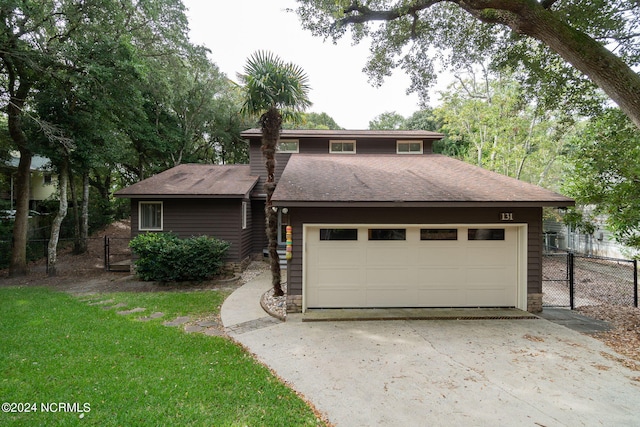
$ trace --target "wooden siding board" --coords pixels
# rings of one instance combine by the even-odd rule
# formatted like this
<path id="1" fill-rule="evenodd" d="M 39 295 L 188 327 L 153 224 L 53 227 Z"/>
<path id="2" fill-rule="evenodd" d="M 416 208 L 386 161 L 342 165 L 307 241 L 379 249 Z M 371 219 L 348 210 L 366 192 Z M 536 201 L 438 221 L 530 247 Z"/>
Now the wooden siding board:
<path id="1" fill-rule="evenodd" d="M 152 201 L 163 201 L 163 232 L 172 232 L 183 238 L 204 235 L 211 236 L 232 243 L 224 261 L 238 262 L 246 256 L 243 247 L 241 228 L 241 199 L 158 199 Z M 132 199 L 132 238 L 139 234 L 138 227 L 138 205 L 139 199 Z"/>
<path id="2" fill-rule="evenodd" d="M 508 210 L 499 208 L 468 208 L 464 209 L 444 208 L 380 208 L 376 209 L 356 208 L 290 208 L 289 212 L 293 229 L 293 257 L 288 266 L 288 292 L 292 295 L 301 295 L 303 270 L 302 255 L 302 237 L 303 224 L 338 223 L 342 224 L 355 223 L 405 224 L 490 223 L 500 224 L 500 213 Z M 527 263 L 528 293 L 537 293 L 541 292 L 542 220 L 542 208 L 509 208 L 508 212 L 513 212 L 514 221 L 504 224 L 528 224 L 528 258 Z"/>

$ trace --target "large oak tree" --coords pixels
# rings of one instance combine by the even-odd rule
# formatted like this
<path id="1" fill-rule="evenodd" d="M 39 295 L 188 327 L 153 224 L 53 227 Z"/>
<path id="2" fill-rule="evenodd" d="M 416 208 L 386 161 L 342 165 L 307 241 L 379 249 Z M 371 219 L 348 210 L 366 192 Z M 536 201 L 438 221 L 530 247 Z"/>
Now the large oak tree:
<path id="1" fill-rule="evenodd" d="M 548 100 L 555 103 L 587 99 L 592 92 L 585 76 L 615 101 L 636 126 L 640 128 L 640 75 L 632 68 L 640 63 L 640 2 L 633 0 L 396 0 L 297 0 L 299 5 L 296 11 L 305 27 L 317 35 L 338 39 L 350 30 L 356 42 L 368 37 L 372 39 L 371 56 L 365 69 L 377 84 L 396 67 L 402 67 L 412 78 L 411 90 L 424 95 L 436 76 L 435 59 L 441 60 L 445 66 L 461 66 L 491 60 L 493 65 L 528 71 L 527 84 L 549 93 Z"/>

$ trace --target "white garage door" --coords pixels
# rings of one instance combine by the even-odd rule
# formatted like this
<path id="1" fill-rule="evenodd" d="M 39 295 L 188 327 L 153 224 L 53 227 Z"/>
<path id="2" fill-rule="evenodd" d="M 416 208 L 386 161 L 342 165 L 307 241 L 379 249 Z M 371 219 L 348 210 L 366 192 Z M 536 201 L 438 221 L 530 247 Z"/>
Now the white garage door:
<path id="1" fill-rule="evenodd" d="M 519 249 L 518 227 L 491 226 L 377 226 L 332 225 L 328 226 L 305 226 L 305 264 L 304 295 L 306 308 L 387 307 L 518 307 L 518 289 L 522 281 L 519 277 L 519 260 L 523 255 Z"/>

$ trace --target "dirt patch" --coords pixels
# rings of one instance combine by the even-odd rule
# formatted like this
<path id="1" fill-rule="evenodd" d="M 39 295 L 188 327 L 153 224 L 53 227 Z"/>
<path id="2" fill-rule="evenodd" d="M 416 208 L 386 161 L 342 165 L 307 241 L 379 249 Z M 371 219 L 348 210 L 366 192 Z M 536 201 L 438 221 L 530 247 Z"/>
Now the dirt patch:
<path id="1" fill-rule="evenodd" d="M 105 271 L 104 254 L 104 240 L 105 236 L 124 240 L 130 237 L 130 220 L 123 220 L 111 224 L 107 227 L 91 236 L 88 242 L 88 249 L 86 253 L 78 255 L 73 254 L 71 244 L 58 250 L 57 276 L 53 277 L 48 276 L 46 270 L 46 260 L 42 259 L 29 264 L 29 272 L 28 276 L 10 278 L 7 269 L 0 271 L 0 286 L 43 286 L 62 291 L 78 294 L 100 293 L 107 292 L 146 292 L 169 291 L 185 291 L 190 290 L 232 288 L 239 286 L 240 282 L 238 278 L 223 276 L 200 282 L 171 283 L 167 284 L 141 281 L 129 273 Z"/>
<path id="2" fill-rule="evenodd" d="M 593 335 L 617 352 L 634 360 L 640 362 L 640 308 L 628 307 L 609 304 L 603 304 L 596 306 L 587 306 L 578 308 L 577 311 L 584 315 L 597 319 L 607 321 L 613 325 L 614 329 L 610 331 L 598 333 Z M 640 370 L 640 364 L 634 364 L 633 369 Z"/>

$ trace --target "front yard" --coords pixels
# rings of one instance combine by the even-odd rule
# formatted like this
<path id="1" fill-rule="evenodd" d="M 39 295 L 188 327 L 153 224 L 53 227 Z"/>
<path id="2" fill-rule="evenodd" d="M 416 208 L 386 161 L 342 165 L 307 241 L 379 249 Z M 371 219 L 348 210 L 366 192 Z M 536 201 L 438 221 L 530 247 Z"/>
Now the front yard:
<path id="1" fill-rule="evenodd" d="M 163 326 L 164 322 L 176 316 L 200 318 L 217 314 L 226 293 L 214 290 L 162 293 L 122 293 L 79 297 L 39 287 L 2 287 L 0 291 L 0 364 L 2 371 L 0 391 L 4 405 L 0 418 L 1 425 L 94 425 L 99 426 L 147 425 L 248 426 L 323 425 L 310 407 L 298 396 L 242 348 L 226 338 L 195 333 L 189 335 L 181 328 Z M 116 313 L 136 306 L 147 310 L 125 315 Z M 164 317 L 147 321 L 137 320 L 160 311 Z"/>

